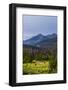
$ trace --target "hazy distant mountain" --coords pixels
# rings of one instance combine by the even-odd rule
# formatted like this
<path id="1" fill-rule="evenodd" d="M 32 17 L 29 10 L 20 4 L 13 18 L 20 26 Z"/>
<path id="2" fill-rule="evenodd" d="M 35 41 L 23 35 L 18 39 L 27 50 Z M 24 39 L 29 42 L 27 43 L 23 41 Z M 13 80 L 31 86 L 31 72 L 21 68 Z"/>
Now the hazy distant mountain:
<path id="1" fill-rule="evenodd" d="M 24 44 L 34 45 L 39 42 L 43 40 L 45 37 L 44 35 L 40 34 L 37 35 L 29 39 L 24 41 Z"/>
<path id="2" fill-rule="evenodd" d="M 45 35 L 39 34 L 27 40 L 24 40 L 24 44 L 27 45 L 35 46 L 35 47 L 48 48 L 52 48 L 57 46 L 57 35 L 56 34 L 52 34 L 44 36 Z"/>

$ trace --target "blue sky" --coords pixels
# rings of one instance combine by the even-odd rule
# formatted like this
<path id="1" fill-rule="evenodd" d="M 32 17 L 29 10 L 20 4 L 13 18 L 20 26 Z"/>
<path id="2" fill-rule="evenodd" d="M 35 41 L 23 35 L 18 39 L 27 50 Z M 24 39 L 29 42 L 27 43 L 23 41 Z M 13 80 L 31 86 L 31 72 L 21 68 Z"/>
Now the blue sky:
<path id="1" fill-rule="evenodd" d="M 42 16 L 28 15 L 24 15 L 23 17 L 23 21 L 24 25 L 23 23 L 24 27 L 24 32 L 23 30 L 24 34 L 24 40 L 28 39 L 38 34 L 49 35 L 47 34 L 57 33 L 57 16 Z"/>

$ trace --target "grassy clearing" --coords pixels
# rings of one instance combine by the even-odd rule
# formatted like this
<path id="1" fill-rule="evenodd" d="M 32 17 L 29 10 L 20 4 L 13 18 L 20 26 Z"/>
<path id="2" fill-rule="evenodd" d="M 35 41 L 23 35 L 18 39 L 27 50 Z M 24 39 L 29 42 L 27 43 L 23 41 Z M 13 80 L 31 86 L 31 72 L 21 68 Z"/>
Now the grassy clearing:
<path id="1" fill-rule="evenodd" d="M 24 63 L 23 66 L 23 74 L 42 74 L 40 73 L 44 74 L 48 74 L 50 71 L 50 65 L 49 61 L 41 61 L 43 62 L 39 61 L 34 61 L 36 62 L 28 63 Z"/>

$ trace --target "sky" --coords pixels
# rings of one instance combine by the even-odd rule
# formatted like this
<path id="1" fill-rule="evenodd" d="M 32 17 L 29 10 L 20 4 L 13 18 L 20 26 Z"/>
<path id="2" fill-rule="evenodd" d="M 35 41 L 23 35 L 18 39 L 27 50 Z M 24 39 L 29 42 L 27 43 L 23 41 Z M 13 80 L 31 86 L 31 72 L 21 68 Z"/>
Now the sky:
<path id="1" fill-rule="evenodd" d="M 23 15 L 23 24 L 24 28 L 23 26 L 24 31 L 23 29 L 24 35 L 24 40 L 26 40 L 30 38 L 39 34 L 48 35 L 48 34 L 57 33 L 57 16 L 44 16 L 30 15 Z"/>

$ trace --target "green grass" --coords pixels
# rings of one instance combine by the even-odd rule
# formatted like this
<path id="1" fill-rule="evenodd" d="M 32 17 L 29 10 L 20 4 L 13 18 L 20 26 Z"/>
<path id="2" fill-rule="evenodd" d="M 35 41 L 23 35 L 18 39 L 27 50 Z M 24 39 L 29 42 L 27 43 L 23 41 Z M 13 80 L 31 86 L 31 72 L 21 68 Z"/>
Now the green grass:
<path id="1" fill-rule="evenodd" d="M 52 72 L 50 66 L 50 62 L 48 61 L 41 61 L 43 62 L 34 60 L 34 62 L 30 63 L 24 63 L 23 66 L 23 72 L 24 76 L 26 73 L 26 75 L 29 74 L 47 74 L 51 72 L 52 73 L 54 73 L 54 69 Z M 55 70 L 55 72 L 56 72 L 56 71 Z"/>

